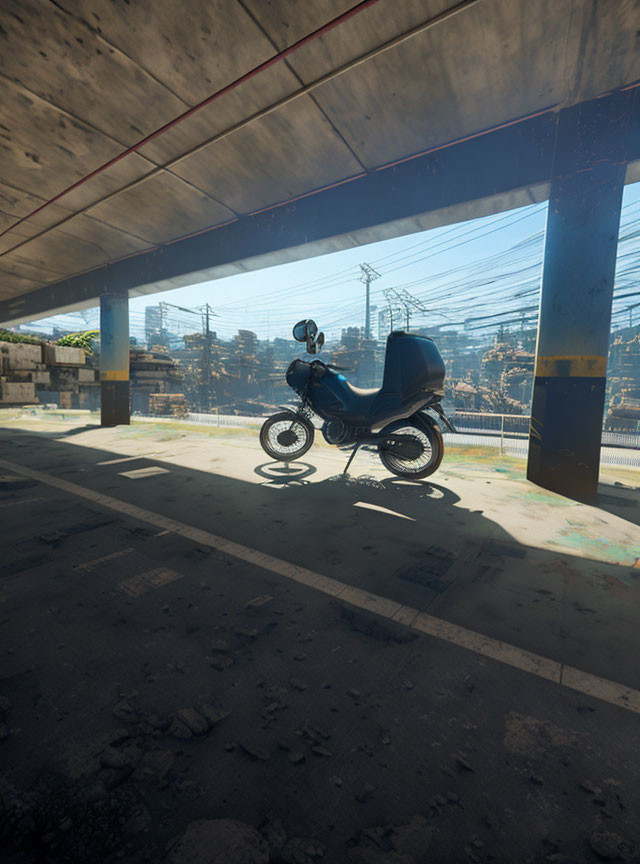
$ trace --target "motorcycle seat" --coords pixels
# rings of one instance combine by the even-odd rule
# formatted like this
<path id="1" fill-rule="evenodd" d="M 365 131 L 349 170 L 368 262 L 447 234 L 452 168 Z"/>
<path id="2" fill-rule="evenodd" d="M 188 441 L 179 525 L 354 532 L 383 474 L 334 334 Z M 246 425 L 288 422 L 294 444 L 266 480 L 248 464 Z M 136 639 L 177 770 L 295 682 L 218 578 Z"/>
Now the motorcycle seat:
<path id="1" fill-rule="evenodd" d="M 373 388 L 367 389 L 356 387 L 344 379 L 342 383 L 343 385 L 343 397 L 345 401 L 345 407 L 347 412 L 350 416 L 350 422 L 356 425 L 366 425 L 371 414 L 376 400 L 381 388 Z"/>
<path id="2" fill-rule="evenodd" d="M 380 392 L 380 388 L 372 388 L 366 389 L 357 387 L 353 385 L 346 379 L 345 383 L 347 387 L 356 397 L 361 398 L 363 397 L 368 398 L 373 398 Z"/>

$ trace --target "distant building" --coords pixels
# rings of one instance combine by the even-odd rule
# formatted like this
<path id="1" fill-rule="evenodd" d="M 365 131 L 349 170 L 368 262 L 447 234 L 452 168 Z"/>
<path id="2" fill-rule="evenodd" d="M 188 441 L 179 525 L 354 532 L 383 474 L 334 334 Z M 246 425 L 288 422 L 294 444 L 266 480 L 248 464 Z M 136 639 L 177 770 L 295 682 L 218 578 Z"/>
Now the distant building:
<path id="1" fill-rule="evenodd" d="M 159 305 L 145 307 L 145 340 L 149 348 L 155 344 L 164 344 L 163 339 L 163 311 L 161 305 Z"/>

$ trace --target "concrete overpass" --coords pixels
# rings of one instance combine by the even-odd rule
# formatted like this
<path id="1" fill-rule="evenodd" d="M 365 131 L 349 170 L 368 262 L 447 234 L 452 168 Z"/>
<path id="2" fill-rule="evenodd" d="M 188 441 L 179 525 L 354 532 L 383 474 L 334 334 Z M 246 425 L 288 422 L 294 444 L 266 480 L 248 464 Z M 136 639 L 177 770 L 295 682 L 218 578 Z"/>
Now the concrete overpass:
<path id="1" fill-rule="evenodd" d="M 550 198 L 529 469 L 529 479 L 566 493 L 590 498 L 595 494 L 620 199 L 624 182 L 640 179 L 639 33 L 640 5 L 636 0 L 533 0 L 524 4 L 507 0 L 379 0 L 318 2 L 227 0 L 215 5 L 159 0 L 130 4 L 124 0 L 5 0 L 0 11 L 0 73 L 3 79 L 0 268 L 0 323 L 11 323 L 103 302 L 103 421 L 128 422 L 127 298 L 352 246 Z"/>

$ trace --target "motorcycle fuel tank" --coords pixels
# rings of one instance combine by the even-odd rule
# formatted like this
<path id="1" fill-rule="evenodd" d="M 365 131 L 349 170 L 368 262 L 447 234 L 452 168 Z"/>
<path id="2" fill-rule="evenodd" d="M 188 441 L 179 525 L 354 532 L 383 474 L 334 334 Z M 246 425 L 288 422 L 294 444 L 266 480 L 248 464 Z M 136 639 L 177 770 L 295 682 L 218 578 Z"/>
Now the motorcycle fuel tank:
<path id="1" fill-rule="evenodd" d="M 289 387 L 295 391 L 301 397 L 308 384 L 311 373 L 311 369 L 309 364 L 299 359 L 294 359 L 288 367 L 286 374 L 286 381 Z"/>

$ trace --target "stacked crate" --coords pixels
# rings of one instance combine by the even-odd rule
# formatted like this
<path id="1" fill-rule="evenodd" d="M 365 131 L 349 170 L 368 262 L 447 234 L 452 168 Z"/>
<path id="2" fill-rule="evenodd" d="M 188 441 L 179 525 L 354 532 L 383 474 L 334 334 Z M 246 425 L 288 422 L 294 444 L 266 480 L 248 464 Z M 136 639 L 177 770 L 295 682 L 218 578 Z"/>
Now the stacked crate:
<path id="1" fill-rule="evenodd" d="M 0 343 L 0 405 L 36 404 L 40 401 L 36 394 L 36 386 L 49 384 L 49 375 L 43 362 L 42 351 L 42 345 L 36 344 L 5 342 Z"/>
<path id="2" fill-rule="evenodd" d="M 153 346 L 151 350 L 133 348 L 130 353 L 131 411 L 137 413 L 148 414 L 150 410 L 150 395 L 182 394 L 183 386 L 183 374 L 167 350 L 160 346 Z"/>
<path id="3" fill-rule="evenodd" d="M 185 417 L 188 415 L 188 409 L 184 393 L 156 393 L 149 395 L 149 414 L 152 416 L 162 416 Z"/>
<path id="4" fill-rule="evenodd" d="M 100 387 L 99 364 L 99 358 L 90 355 L 86 359 L 86 365 L 77 369 L 78 381 L 78 407 L 87 410 L 99 410 L 100 404 Z"/>
<path id="5" fill-rule="evenodd" d="M 42 346 L 44 360 L 48 369 L 50 376 L 49 386 L 39 392 L 42 401 L 56 403 L 59 407 L 68 409 L 80 407 L 79 400 L 80 384 L 95 381 L 95 370 L 86 368 L 86 357 L 83 349 L 48 343 Z"/>

